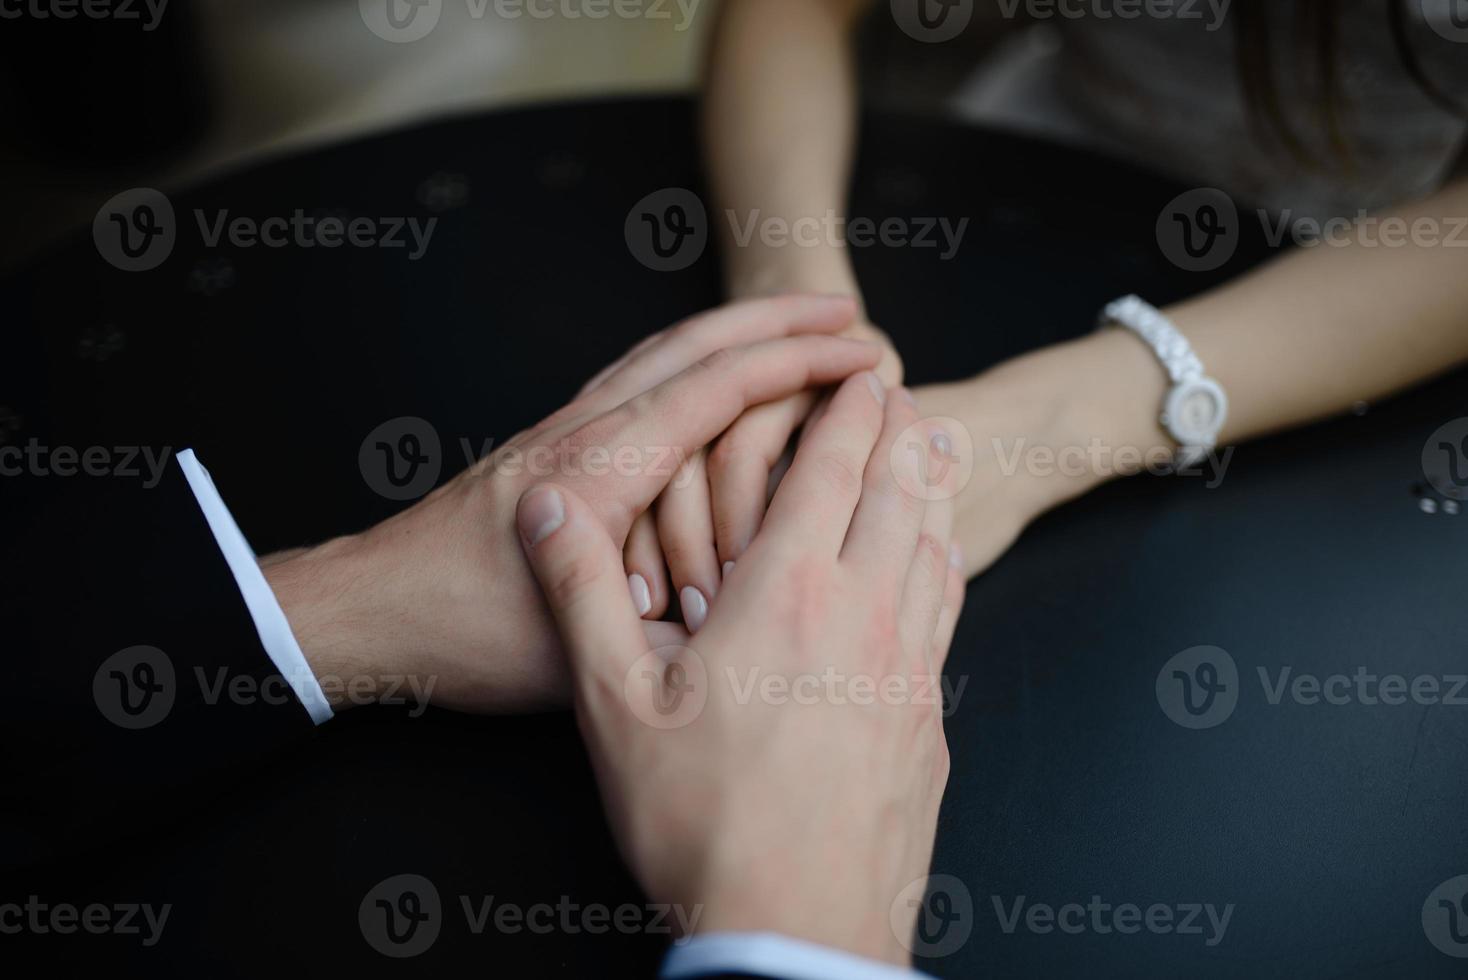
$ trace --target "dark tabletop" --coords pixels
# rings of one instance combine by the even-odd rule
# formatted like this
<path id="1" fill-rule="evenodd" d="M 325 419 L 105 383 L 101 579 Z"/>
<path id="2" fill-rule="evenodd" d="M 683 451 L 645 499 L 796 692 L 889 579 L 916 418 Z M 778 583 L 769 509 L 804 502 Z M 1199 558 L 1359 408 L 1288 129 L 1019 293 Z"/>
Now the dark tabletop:
<path id="1" fill-rule="evenodd" d="M 1468 671 L 1468 517 L 1422 511 L 1422 448 L 1437 427 L 1468 413 L 1462 373 L 1354 415 L 1237 449 L 1223 480 L 1140 478 L 1112 485 L 1039 521 L 970 592 L 947 672 L 962 688 L 947 723 L 954 768 L 940 822 L 926 936 L 943 955 L 920 963 L 938 976 L 1461 977 L 1466 964 L 1434 947 L 1450 924 L 1434 890 L 1468 869 L 1468 688 L 1455 703 L 1317 703 L 1273 691 L 1281 674 L 1450 676 Z M 122 273 L 101 259 L 89 231 L 0 287 L 5 336 L 0 392 L 7 439 L 64 445 L 195 447 L 257 552 L 360 529 L 406 505 L 377 493 L 358 461 L 365 435 L 389 419 L 419 416 L 439 434 L 441 480 L 465 465 L 465 451 L 534 423 L 636 339 L 721 299 L 712 244 L 679 272 L 649 269 L 626 239 L 628 214 L 643 197 L 673 187 L 704 194 L 688 103 L 657 100 L 574 105 L 449 120 L 266 162 L 169 196 L 180 220 L 176 247 L 156 270 Z M 570 715 L 499 719 L 382 708 L 347 713 L 268 768 L 201 785 L 198 810 L 13 884 L 100 901 L 172 902 L 164 939 L 151 949 L 107 935 L 45 947 L 62 976 L 84 968 L 157 975 L 258 977 L 276 969 L 345 975 L 616 976 L 652 973 L 665 941 L 657 935 L 472 931 L 462 903 L 644 904 L 614 851 Z M 865 121 L 852 214 L 972 219 L 958 252 L 877 246 L 853 252 L 873 318 L 894 336 L 913 384 L 963 377 L 1019 352 L 1088 331 L 1104 301 L 1135 291 L 1162 305 L 1235 275 L 1269 253 L 1257 221 L 1242 220 L 1234 258 L 1212 272 L 1185 272 L 1163 254 L 1155 226 L 1183 186 L 1086 153 L 932 121 L 881 117 Z M 438 218 L 428 250 L 206 247 L 192 213 Z M 363 940 L 357 907 L 375 883 L 404 872 L 429 878 L 444 907 L 439 939 L 415 959 L 386 959 Z M 1233 685 L 1201 729 L 1174 723 L 1176 655 L 1197 646 Z M 1172 924 L 1125 934 L 1106 928 L 1124 905 L 1169 907 Z M 1105 905 L 1060 930 L 1035 906 Z M 1221 940 L 1207 918 L 1232 906 Z"/>

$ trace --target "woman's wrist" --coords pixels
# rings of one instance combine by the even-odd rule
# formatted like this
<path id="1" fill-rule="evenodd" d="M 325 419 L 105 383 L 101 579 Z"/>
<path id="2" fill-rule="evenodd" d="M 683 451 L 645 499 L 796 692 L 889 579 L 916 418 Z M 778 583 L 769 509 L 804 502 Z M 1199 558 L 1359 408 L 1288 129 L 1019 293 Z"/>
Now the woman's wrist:
<path id="1" fill-rule="evenodd" d="M 789 292 L 804 292 L 850 296 L 861 302 L 860 292 L 854 272 L 845 254 L 830 247 L 812 248 L 771 248 L 752 244 L 741 247 L 730 245 L 736 252 L 726 266 L 726 284 L 731 300 L 755 298 Z"/>
<path id="2" fill-rule="evenodd" d="M 971 446 L 973 470 L 955 498 L 956 534 L 971 575 L 987 567 L 1026 525 L 1043 513 L 1114 478 L 1138 473 L 1175 450 L 1157 420 L 1168 381 L 1148 349 L 1123 331 L 1104 331 L 1045 348 L 1001 364 L 965 382 L 927 387 L 917 392 L 924 415 L 948 417 L 958 422 L 956 452 Z"/>

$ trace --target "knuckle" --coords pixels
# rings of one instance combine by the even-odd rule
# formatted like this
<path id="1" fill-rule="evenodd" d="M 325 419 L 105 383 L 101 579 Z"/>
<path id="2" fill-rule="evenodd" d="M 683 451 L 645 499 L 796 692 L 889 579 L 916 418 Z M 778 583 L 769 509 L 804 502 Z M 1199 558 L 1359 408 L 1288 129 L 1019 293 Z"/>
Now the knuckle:
<path id="1" fill-rule="evenodd" d="M 942 578 L 937 578 L 938 582 L 946 582 L 946 547 L 932 534 L 925 532 L 920 535 L 918 546 L 917 560 L 921 563 L 923 570 L 931 576 L 936 577 L 938 572 L 945 572 Z"/>
<path id="2" fill-rule="evenodd" d="M 737 360 L 736 352 L 728 348 L 719 348 L 700 357 L 693 367 L 706 374 L 717 374 L 729 370 Z"/>
<path id="3" fill-rule="evenodd" d="M 565 437 L 565 445 L 571 453 L 579 454 L 594 446 L 605 446 L 612 448 L 611 444 L 616 441 L 637 415 L 639 408 L 638 399 L 624 404 L 582 424 Z"/>
<path id="4" fill-rule="evenodd" d="M 850 457 L 835 451 L 823 451 L 812 460 L 814 469 L 831 489 L 842 495 L 850 495 L 858 493 L 862 487 L 863 475 Z"/>
<path id="5" fill-rule="evenodd" d="M 708 456 L 708 464 L 711 472 L 725 473 L 734 470 L 749 454 L 747 439 L 740 431 L 740 427 L 736 425 L 725 434 L 714 446 Z"/>
<path id="6" fill-rule="evenodd" d="M 559 608 L 574 608 L 587 594 L 592 586 L 598 579 L 600 571 L 596 562 L 584 556 L 576 556 L 555 569 L 548 582 L 546 590 L 551 601 Z"/>
<path id="7" fill-rule="evenodd" d="M 714 514 L 714 527 L 717 541 L 732 543 L 736 541 L 741 533 L 746 523 L 737 513 L 729 511 L 719 511 Z"/>

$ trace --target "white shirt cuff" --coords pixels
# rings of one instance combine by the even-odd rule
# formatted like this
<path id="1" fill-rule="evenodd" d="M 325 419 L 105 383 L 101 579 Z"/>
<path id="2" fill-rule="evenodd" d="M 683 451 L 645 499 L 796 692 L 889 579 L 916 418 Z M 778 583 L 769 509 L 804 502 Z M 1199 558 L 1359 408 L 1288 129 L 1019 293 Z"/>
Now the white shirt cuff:
<path id="1" fill-rule="evenodd" d="M 209 474 L 198 461 L 191 448 L 178 453 L 176 458 L 229 567 L 252 618 L 264 650 L 317 726 L 329 720 L 335 715 L 291 630 L 285 615 L 258 565 L 257 558 L 220 496 Z"/>
<path id="2" fill-rule="evenodd" d="M 748 933 L 727 932 L 700 934 L 670 948 L 664 960 L 660 974 L 661 980 L 676 980 L 725 974 L 750 974 L 787 980 L 914 980 L 928 975 L 824 946 L 768 932 Z"/>

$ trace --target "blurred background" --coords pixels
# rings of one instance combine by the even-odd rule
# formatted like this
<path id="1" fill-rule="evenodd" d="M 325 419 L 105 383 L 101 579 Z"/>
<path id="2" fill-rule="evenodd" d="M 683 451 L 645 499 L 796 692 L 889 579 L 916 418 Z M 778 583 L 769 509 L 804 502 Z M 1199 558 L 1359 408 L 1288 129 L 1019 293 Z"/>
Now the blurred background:
<path id="1" fill-rule="evenodd" d="M 2 19 L 0 28 L 0 273 L 9 270 L 92 218 L 100 204 L 123 186 L 176 186 L 257 158 L 443 115 L 550 101 L 695 91 L 704 47 L 720 0 L 641 0 L 641 7 L 658 16 L 567 16 L 556 0 L 537 0 L 540 17 L 516 7 L 520 0 L 447 0 L 431 33 L 411 43 L 393 43 L 368 29 L 359 0 L 129 0 L 138 19 Z M 867 16 L 859 43 L 866 101 L 918 111 L 954 94 L 963 78 L 976 79 L 975 61 L 1004 31 L 969 31 L 972 42 L 930 46 L 903 36 L 889 16 Z M 1051 31 L 1033 29 L 1021 46 L 1038 53 L 1057 43 Z M 415 0 L 395 0 L 410 12 Z"/>
<path id="2" fill-rule="evenodd" d="M 356 0 L 171 0 L 155 29 L 117 20 L 0 21 L 0 204 L 5 232 L 0 237 L 0 269 L 12 267 L 90 217 L 119 186 L 186 182 L 257 157 L 440 115 L 550 100 L 692 89 L 702 36 L 711 20 L 712 1 L 702 0 L 687 18 L 668 0 L 669 19 L 496 16 L 493 0 L 479 18 L 465 1 L 443 3 L 438 27 L 415 43 L 390 43 L 368 30 Z M 139 0 L 134 6 L 146 21 L 149 9 Z"/>

